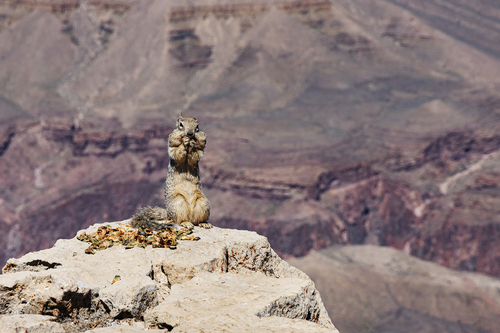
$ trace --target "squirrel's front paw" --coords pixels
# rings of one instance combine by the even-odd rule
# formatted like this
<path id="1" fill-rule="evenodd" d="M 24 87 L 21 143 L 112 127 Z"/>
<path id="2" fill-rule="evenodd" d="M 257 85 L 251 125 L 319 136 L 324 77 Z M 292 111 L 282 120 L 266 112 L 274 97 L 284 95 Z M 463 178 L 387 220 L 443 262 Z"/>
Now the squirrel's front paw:
<path id="1" fill-rule="evenodd" d="M 200 225 L 199 226 L 203 228 L 208 229 L 212 228 L 214 226 L 210 223 L 206 222 L 202 222 L 198 224 Z"/>
<path id="2" fill-rule="evenodd" d="M 194 225 L 192 223 L 188 221 L 185 221 L 180 223 L 181 227 L 182 227 L 192 230 L 194 229 Z"/>

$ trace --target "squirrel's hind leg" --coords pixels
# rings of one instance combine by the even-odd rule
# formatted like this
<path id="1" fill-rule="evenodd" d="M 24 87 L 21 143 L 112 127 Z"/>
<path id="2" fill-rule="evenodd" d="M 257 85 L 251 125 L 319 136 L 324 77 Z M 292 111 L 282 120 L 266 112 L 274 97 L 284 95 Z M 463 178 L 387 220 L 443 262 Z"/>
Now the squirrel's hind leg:
<path id="1" fill-rule="evenodd" d="M 189 206 L 185 198 L 182 194 L 177 193 L 167 204 L 168 209 L 172 214 L 171 218 L 178 224 L 179 224 L 183 227 L 190 229 L 193 229 L 193 224 L 189 220 L 189 210 L 190 212 Z"/>
<path id="2" fill-rule="evenodd" d="M 207 222 L 209 218 L 210 214 L 210 206 L 208 200 L 200 192 L 200 195 L 196 201 L 192 213 L 191 220 L 193 224 L 207 229 L 212 228 L 212 224 Z"/>
<path id="3" fill-rule="evenodd" d="M 194 225 L 190 222 L 189 221 L 185 221 L 180 223 L 181 227 L 183 227 L 191 230 L 194 229 Z"/>

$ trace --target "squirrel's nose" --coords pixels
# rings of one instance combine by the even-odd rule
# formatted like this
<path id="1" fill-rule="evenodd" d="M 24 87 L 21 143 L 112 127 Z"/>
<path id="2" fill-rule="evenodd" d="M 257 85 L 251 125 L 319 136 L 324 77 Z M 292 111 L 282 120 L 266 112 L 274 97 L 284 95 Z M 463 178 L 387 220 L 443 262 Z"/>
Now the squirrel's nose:
<path id="1" fill-rule="evenodd" d="M 188 130 L 187 133 L 188 136 L 191 137 L 195 134 L 194 133 L 192 130 Z"/>

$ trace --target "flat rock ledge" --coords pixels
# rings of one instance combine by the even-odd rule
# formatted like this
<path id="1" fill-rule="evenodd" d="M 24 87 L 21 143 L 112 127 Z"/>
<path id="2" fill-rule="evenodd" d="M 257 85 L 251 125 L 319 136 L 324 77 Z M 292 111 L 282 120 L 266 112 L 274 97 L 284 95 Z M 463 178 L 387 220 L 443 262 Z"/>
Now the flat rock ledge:
<path id="1" fill-rule="evenodd" d="M 306 274 L 282 260 L 271 248 L 266 238 L 253 232 L 218 228 L 208 229 L 195 228 L 195 235 L 200 237 L 200 241 L 180 241 L 176 249 L 154 248 L 150 247 L 126 249 L 122 246 L 114 246 L 91 255 L 83 252 L 89 245 L 76 239 L 60 240 L 50 249 L 29 253 L 18 259 L 9 259 L 0 276 L 0 320 L 3 332 L 145 332 L 279 332 L 337 332 L 328 315 L 313 282 Z M 92 225 L 84 232 L 89 233 L 104 225 L 129 228 L 128 221 Z"/>

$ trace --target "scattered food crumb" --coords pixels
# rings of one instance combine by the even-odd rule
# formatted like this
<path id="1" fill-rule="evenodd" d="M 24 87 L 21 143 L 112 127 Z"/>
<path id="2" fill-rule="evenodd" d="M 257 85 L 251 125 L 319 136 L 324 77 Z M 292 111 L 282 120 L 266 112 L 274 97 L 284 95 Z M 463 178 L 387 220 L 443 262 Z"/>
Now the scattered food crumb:
<path id="1" fill-rule="evenodd" d="M 76 238 L 83 242 L 87 242 L 91 244 L 84 252 L 88 254 L 95 254 L 95 250 L 102 250 L 117 245 L 123 245 L 127 249 L 135 247 L 140 247 L 144 248 L 149 245 L 155 248 L 171 248 L 175 249 L 178 240 L 198 240 L 201 238 L 192 236 L 192 231 L 185 228 L 178 229 L 174 228 L 168 228 L 158 232 L 154 232 L 149 229 L 143 229 L 143 228 L 128 230 L 122 227 L 117 228 L 113 228 L 109 225 L 99 227 L 97 231 L 88 235 L 84 232 Z"/>

